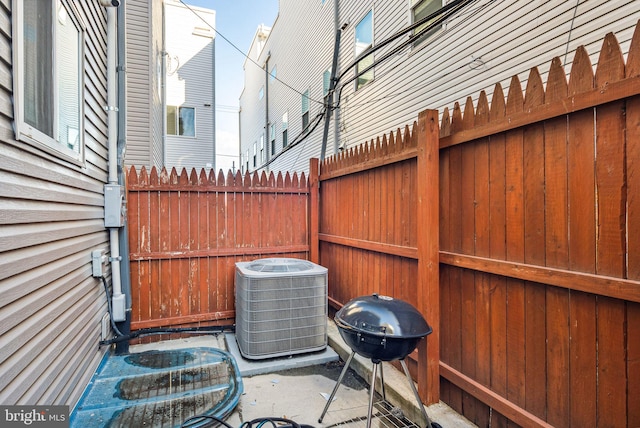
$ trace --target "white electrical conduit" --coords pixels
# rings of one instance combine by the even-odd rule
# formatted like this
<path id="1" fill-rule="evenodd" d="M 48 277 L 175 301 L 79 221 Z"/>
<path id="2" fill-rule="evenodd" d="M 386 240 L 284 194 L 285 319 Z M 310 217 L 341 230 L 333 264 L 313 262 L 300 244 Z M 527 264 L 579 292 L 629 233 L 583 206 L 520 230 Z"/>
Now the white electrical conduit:
<path id="1" fill-rule="evenodd" d="M 117 77 L 116 71 L 117 63 L 117 11 L 115 7 L 119 2 L 101 0 L 100 4 L 107 9 L 107 104 L 105 108 L 107 112 L 108 140 L 108 183 L 117 185 Z M 111 257 L 112 291 L 112 316 L 114 321 L 121 322 L 126 320 L 126 301 L 125 296 L 122 292 L 122 287 L 120 271 L 119 236 L 119 227 L 110 227 L 109 233 Z"/>

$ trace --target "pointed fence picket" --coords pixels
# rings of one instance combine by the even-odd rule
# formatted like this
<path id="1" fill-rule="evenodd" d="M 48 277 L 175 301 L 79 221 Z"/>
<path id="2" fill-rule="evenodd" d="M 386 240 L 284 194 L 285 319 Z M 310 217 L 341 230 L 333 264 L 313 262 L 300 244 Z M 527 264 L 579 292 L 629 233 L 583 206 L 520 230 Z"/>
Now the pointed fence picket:
<path id="1" fill-rule="evenodd" d="M 640 426 L 640 281 L 640 29 L 638 25 L 625 61 L 614 35 L 606 35 L 595 70 L 584 47 L 577 49 L 568 77 L 559 59 L 552 59 L 546 83 L 536 68 L 531 70 L 524 87 L 514 75 L 506 91 L 497 83 L 489 100 L 485 92 L 441 113 L 425 110 L 415 123 L 319 162 L 311 159 L 309 176 L 249 174 L 128 170 L 128 196 L 134 328 L 192 323 L 214 323 L 234 317 L 234 262 L 269 255 L 307 258 L 329 268 L 329 302 L 335 309 L 354 297 L 378 292 L 414 303 L 435 330 L 409 359 L 423 400 L 430 403 L 441 399 L 479 426 Z"/>
<path id="2" fill-rule="evenodd" d="M 606 35 L 595 72 L 584 47 L 578 48 L 568 80 L 558 58 L 552 61 L 545 88 L 537 69 L 531 69 L 524 92 L 518 78 L 512 78 L 505 102 L 501 86 L 497 85 L 489 108 L 482 93 L 475 108 L 469 97 L 463 112 L 459 104 L 442 115 L 440 162 L 441 361 L 442 399 L 480 426 L 513 421 L 522 426 L 638 426 L 640 419 L 638 384 L 640 380 L 640 347 L 628 339 L 640 333 L 640 286 L 638 242 L 640 184 L 637 176 L 640 105 L 640 31 L 637 27 L 626 64 L 614 35 Z"/>
<path id="3" fill-rule="evenodd" d="M 132 329 L 199 323 L 208 324 L 226 322 L 234 318 L 234 279 L 236 262 L 270 256 L 309 258 L 308 230 L 307 226 L 309 189 L 305 175 L 242 174 L 218 174 L 183 170 L 179 176 L 175 169 L 170 171 L 153 169 L 148 173 L 144 167 L 139 172 L 132 166 L 128 172 L 128 198 L 129 238 L 133 300 Z"/>

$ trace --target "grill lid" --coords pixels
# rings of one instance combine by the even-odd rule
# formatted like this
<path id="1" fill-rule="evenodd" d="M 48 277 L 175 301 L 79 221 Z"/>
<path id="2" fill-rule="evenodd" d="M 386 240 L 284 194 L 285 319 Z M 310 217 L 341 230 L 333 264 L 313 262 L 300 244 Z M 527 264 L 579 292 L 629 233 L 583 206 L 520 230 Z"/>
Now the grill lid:
<path id="1" fill-rule="evenodd" d="M 415 307 L 404 301 L 385 296 L 374 295 L 354 298 L 341 308 L 335 315 L 335 321 L 339 328 L 361 332 L 365 332 L 371 335 L 400 338 L 421 338 L 431 333 L 432 329 Z"/>

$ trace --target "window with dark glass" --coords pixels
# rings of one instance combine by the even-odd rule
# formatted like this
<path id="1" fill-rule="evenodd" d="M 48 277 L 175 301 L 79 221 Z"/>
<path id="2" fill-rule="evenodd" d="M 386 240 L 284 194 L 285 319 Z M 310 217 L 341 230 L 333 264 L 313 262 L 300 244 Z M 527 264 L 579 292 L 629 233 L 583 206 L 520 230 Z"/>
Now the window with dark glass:
<path id="1" fill-rule="evenodd" d="M 14 102 L 17 139 L 52 149 L 74 160 L 81 161 L 83 154 L 83 123 L 82 119 L 83 89 L 82 79 L 83 69 L 84 29 L 73 6 L 64 0 L 55 2 L 50 1 L 25 0 L 15 2 L 16 8 L 14 12 L 14 73 L 15 95 Z"/>
<path id="2" fill-rule="evenodd" d="M 412 17 L 414 23 L 419 21 L 438 11 L 442 6 L 442 0 L 413 0 L 412 11 Z M 436 26 L 429 30 L 414 41 L 413 45 L 416 46 L 424 41 L 439 30 L 440 26 Z M 436 18 L 427 21 L 415 29 L 414 28 L 413 35 L 418 34 L 432 24 Z"/>
<path id="3" fill-rule="evenodd" d="M 270 127 L 270 137 L 271 155 L 275 155 L 276 147 L 276 128 L 275 124 L 271 124 Z"/>
<path id="4" fill-rule="evenodd" d="M 309 90 L 307 90 L 303 93 L 301 101 L 302 105 L 302 130 L 306 129 L 309 124 Z"/>
<path id="5" fill-rule="evenodd" d="M 167 112 L 166 126 L 168 135 L 195 137 L 195 108 L 189 107 L 167 106 L 166 110 Z"/>
<path id="6" fill-rule="evenodd" d="M 356 59 L 361 58 L 356 65 L 356 74 L 359 74 L 373 64 L 374 60 L 373 53 L 367 54 L 367 52 L 373 47 L 373 12 L 371 9 L 367 14 L 356 26 L 355 31 L 355 53 Z M 371 68 L 358 77 L 356 83 L 356 90 L 372 81 L 374 78 L 374 69 Z"/>
<path id="7" fill-rule="evenodd" d="M 253 167 L 256 168 L 257 166 L 257 157 L 258 153 L 257 142 L 254 142 L 253 149 Z"/>
<path id="8" fill-rule="evenodd" d="M 283 148 L 285 148 L 288 144 L 288 112 L 285 112 L 282 117 L 282 128 L 283 144 Z"/>

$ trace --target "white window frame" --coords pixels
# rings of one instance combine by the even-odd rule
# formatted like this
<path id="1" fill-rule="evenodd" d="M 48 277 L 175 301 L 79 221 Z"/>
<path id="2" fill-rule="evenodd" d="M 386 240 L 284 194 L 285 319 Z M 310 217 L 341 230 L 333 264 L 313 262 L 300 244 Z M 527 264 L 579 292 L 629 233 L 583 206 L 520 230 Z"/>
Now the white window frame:
<path id="1" fill-rule="evenodd" d="M 253 168 L 257 168 L 257 160 L 258 152 L 257 141 L 254 141 L 253 146 Z"/>
<path id="2" fill-rule="evenodd" d="M 302 124 L 302 129 L 304 130 L 308 127 L 309 123 L 309 99 L 310 101 L 309 94 L 309 89 L 308 89 L 302 94 L 301 101 Z"/>
<path id="3" fill-rule="evenodd" d="M 283 140 L 283 149 L 288 146 L 289 142 L 288 141 L 288 111 L 283 114 L 282 119 L 282 125 L 281 125 Z"/>
<path id="4" fill-rule="evenodd" d="M 53 85 L 52 100 L 52 136 L 26 121 L 25 116 L 26 99 L 25 92 L 25 79 L 23 74 L 26 68 L 24 38 L 24 0 L 13 0 L 12 5 L 13 17 L 13 51 L 14 117 L 16 140 L 21 141 L 66 161 L 83 166 L 85 158 L 84 123 L 84 60 L 86 28 L 73 4 L 66 0 L 58 0 L 51 2 L 52 8 L 52 41 L 51 64 L 52 68 L 50 77 Z M 72 25 L 77 31 L 77 62 L 77 101 L 77 129 L 66 124 L 66 129 L 61 129 L 61 91 L 58 83 L 60 79 L 57 63 L 58 57 L 71 51 L 66 43 L 63 50 L 59 47 L 56 37 L 62 25 Z M 69 138 L 75 134 L 73 148 L 69 147 Z M 63 133 L 67 135 L 67 144 L 60 141 Z"/>
<path id="5" fill-rule="evenodd" d="M 329 90 L 331 81 L 331 77 L 332 67 L 329 67 L 328 69 L 323 72 L 322 80 L 323 82 L 323 97 L 327 97 Z"/>
<path id="6" fill-rule="evenodd" d="M 192 138 L 197 138 L 197 124 L 196 120 L 197 116 L 197 110 L 195 107 L 187 106 L 181 106 L 167 105 L 166 108 L 167 112 L 165 120 L 166 120 L 166 135 L 171 137 Z M 184 109 L 188 109 L 193 110 L 193 135 L 185 135 L 180 132 L 180 111 Z M 170 133 L 168 127 L 168 117 L 170 108 L 175 108 L 175 133 Z"/>
<path id="7" fill-rule="evenodd" d="M 427 3 L 439 3 L 437 9 L 439 9 L 443 7 L 444 0 L 411 0 L 411 6 L 410 10 L 411 20 L 412 24 L 416 22 L 415 15 L 415 10 L 420 6 Z M 420 38 L 412 43 L 412 47 L 415 48 L 424 43 L 428 39 L 430 38 L 442 28 L 441 24 L 440 28 L 436 27 L 431 30 L 424 35 Z M 413 30 L 412 35 L 420 32 L 421 28 L 419 27 Z M 428 25 L 427 22 L 424 26 Z"/>
<path id="8" fill-rule="evenodd" d="M 355 27 L 354 41 L 355 57 L 358 62 L 356 63 L 355 70 L 356 76 L 359 72 L 360 63 L 363 62 L 368 61 L 371 55 L 371 63 L 375 62 L 374 61 L 373 53 L 368 53 L 374 45 L 374 10 L 372 8 L 359 20 Z M 366 46 L 361 46 L 358 41 L 357 34 L 358 36 L 358 28 L 369 15 L 371 15 L 371 43 Z M 355 80 L 355 89 L 357 90 L 371 83 L 375 78 L 374 68 L 372 68 L 363 75 Z M 370 65 L 365 63 L 365 68 Z"/>
<path id="9" fill-rule="evenodd" d="M 276 149 L 276 124 L 274 123 L 270 125 L 270 152 L 272 156 L 275 155 Z"/>

